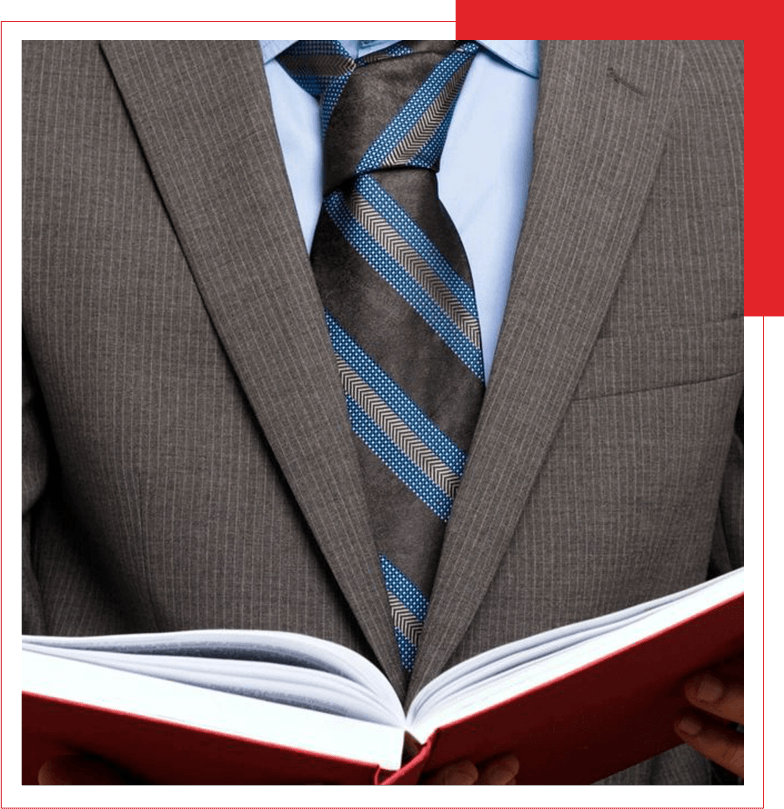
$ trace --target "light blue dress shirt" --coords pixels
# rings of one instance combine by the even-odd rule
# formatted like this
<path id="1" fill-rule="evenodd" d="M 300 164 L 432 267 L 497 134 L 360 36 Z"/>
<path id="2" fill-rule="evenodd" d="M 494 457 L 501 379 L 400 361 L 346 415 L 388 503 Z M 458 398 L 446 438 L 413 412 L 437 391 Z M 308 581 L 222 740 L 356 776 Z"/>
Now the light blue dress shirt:
<path id="1" fill-rule="evenodd" d="M 513 40 L 509 41 L 477 41 L 482 46 L 469 71 L 457 103 L 444 148 L 438 175 L 439 194 L 460 235 L 472 270 L 480 324 L 486 380 L 489 375 L 508 294 L 513 258 L 523 221 L 533 157 L 532 135 L 537 103 L 539 67 L 537 41 Z M 306 246 L 309 252 L 321 206 L 322 156 L 317 102 L 284 71 L 275 58 L 294 41 L 260 40 L 278 135 Z M 387 46 L 393 41 L 341 41 L 353 58 Z"/>

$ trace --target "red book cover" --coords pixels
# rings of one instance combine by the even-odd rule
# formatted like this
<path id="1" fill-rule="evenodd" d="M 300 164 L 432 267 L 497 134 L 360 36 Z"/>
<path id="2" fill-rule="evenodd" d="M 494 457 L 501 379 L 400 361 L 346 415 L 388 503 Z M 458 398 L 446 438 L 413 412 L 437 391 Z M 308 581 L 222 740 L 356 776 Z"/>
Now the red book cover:
<path id="1" fill-rule="evenodd" d="M 431 737 L 426 769 L 433 769 L 461 757 L 479 761 L 488 750 L 494 753 L 515 752 L 523 765 L 517 777 L 518 784 L 589 784 L 681 743 L 672 727 L 677 713 L 688 705 L 682 693 L 682 681 L 694 672 L 743 652 L 743 596 L 741 595 L 633 645 L 460 722 L 442 728 Z"/>
<path id="2" fill-rule="evenodd" d="M 375 784 L 416 784 L 422 773 L 463 757 L 477 761 L 512 750 L 524 764 L 517 783 L 562 784 L 588 784 L 680 743 L 672 728 L 677 711 L 686 705 L 680 684 L 690 673 L 743 652 L 743 597 L 742 593 L 691 618 L 507 700 L 435 730 L 412 760 L 395 773 L 382 770 L 378 765 L 322 755 L 173 723 L 27 693 L 23 694 L 23 784 L 36 784 L 38 767 L 50 757 L 67 752 L 87 753 L 114 763 L 138 782 L 168 784 Z"/>

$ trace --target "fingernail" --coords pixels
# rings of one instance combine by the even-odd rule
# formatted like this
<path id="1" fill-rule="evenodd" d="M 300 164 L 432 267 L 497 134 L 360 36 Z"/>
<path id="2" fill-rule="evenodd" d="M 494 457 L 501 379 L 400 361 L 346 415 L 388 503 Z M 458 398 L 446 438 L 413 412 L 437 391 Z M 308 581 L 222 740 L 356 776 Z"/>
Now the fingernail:
<path id="1" fill-rule="evenodd" d="M 467 764 L 460 764 L 446 770 L 444 774 L 444 783 L 451 785 L 470 785 L 475 782 L 478 774 L 474 765 L 469 763 Z"/>
<path id="2" fill-rule="evenodd" d="M 493 784 L 505 784 L 516 775 L 516 772 L 504 766 L 491 766 L 485 774 L 483 779 Z"/>
<path id="3" fill-rule="evenodd" d="M 456 785 L 472 785 L 476 779 L 464 770 L 455 770 L 457 771 L 450 772 L 445 779 L 445 784 Z"/>
<path id="4" fill-rule="evenodd" d="M 696 696 L 701 702 L 712 703 L 718 701 L 722 696 L 724 692 L 724 685 L 717 677 L 709 673 L 702 675 L 697 689 Z"/>
<path id="5" fill-rule="evenodd" d="M 697 735 L 702 730 L 702 723 L 694 716 L 690 714 L 686 714 L 678 721 L 678 729 L 684 733 L 691 736 Z"/>
<path id="6" fill-rule="evenodd" d="M 488 770 L 487 777 L 492 783 L 499 783 L 503 784 L 514 778 L 519 773 L 519 762 L 516 756 L 508 754 L 490 766 Z"/>

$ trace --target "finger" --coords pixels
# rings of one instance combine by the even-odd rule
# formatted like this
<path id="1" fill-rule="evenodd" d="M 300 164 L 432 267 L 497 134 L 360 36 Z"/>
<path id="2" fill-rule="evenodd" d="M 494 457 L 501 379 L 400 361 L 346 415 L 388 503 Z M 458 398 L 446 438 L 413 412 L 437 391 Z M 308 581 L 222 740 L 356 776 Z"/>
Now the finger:
<path id="1" fill-rule="evenodd" d="M 478 785 L 509 785 L 510 781 L 513 781 L 519 770 L 519 762 L 516 756 L 512 754 L 507 754 L 488 762 L 481 768 L 477 782 Z"/>
<path id="2" fill-rule="evenodd" d="M 689 712 L 681 716 L 674 727 L 681 739 L 703 755 L 736 775 L 743 777 L 744 771 L 744 738 L 742 734 L 730 727 L 720 724 L 707 715 Z"/>
<path id="3" fill-rule="evenodd" d="M 80 755 L 63 755 L 46 761 L 39 770 L 38 779 L 39 785 L 116 785 L 129 783 L 118 770 L 100 760 Z"/>
<path id="4" fill-rule="evenodd" d="M 696 707 L 723 719 L 740 724 L 744 724 L 744 687 L 742 679 L 729 678 L 722 672 L 712 670 L 695 675 L 686 681 L 684 688 L 687 700 Z"/>
<path id="5" fill-rule="evenodd" d="M 468 760 L 464 760 L 447 765 L 431 774 L 422 781 L 423 784 L 432 785 L 474 785 L 478 777 L 478 771 L 474 764 Z"/>

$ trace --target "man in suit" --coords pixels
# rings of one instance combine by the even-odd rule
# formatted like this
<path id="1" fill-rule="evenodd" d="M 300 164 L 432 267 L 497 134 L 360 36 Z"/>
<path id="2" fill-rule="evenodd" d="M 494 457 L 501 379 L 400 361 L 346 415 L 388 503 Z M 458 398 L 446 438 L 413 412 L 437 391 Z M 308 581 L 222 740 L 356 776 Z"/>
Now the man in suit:
<path id="1" fill-rule="evenodd" d="M 525 221 L 510 269 L 510 287 L 482 411 L 439 558 L 425 627 L 409 683 L 400 667 L 362 483 L 337 370 L 287 174 L 258 42 L 32 42 L 25 45 L 24 232 L 24 630 L 31 633 L 94 634 L 210 627 L 267 628 L 302 632 L 346 644 L 376 661 L 404 698 L 449 666 L 492 646 L 681 589 L 742 564 L 742 43 L 725 42 L 541 42 L 541 65 Z M 708 783 L 714 776 L 709 760 L 682 746 L 607 779 L 609 783 Z M 716 759 L 714 735 L 729 733 L 700 714 L 705 729 L 691 744 Z M 724 694 L 737 721 L 736 679 L 724 677 Z M 516 764 L 504 762 L 505 781 L 513 780 Z"/>

